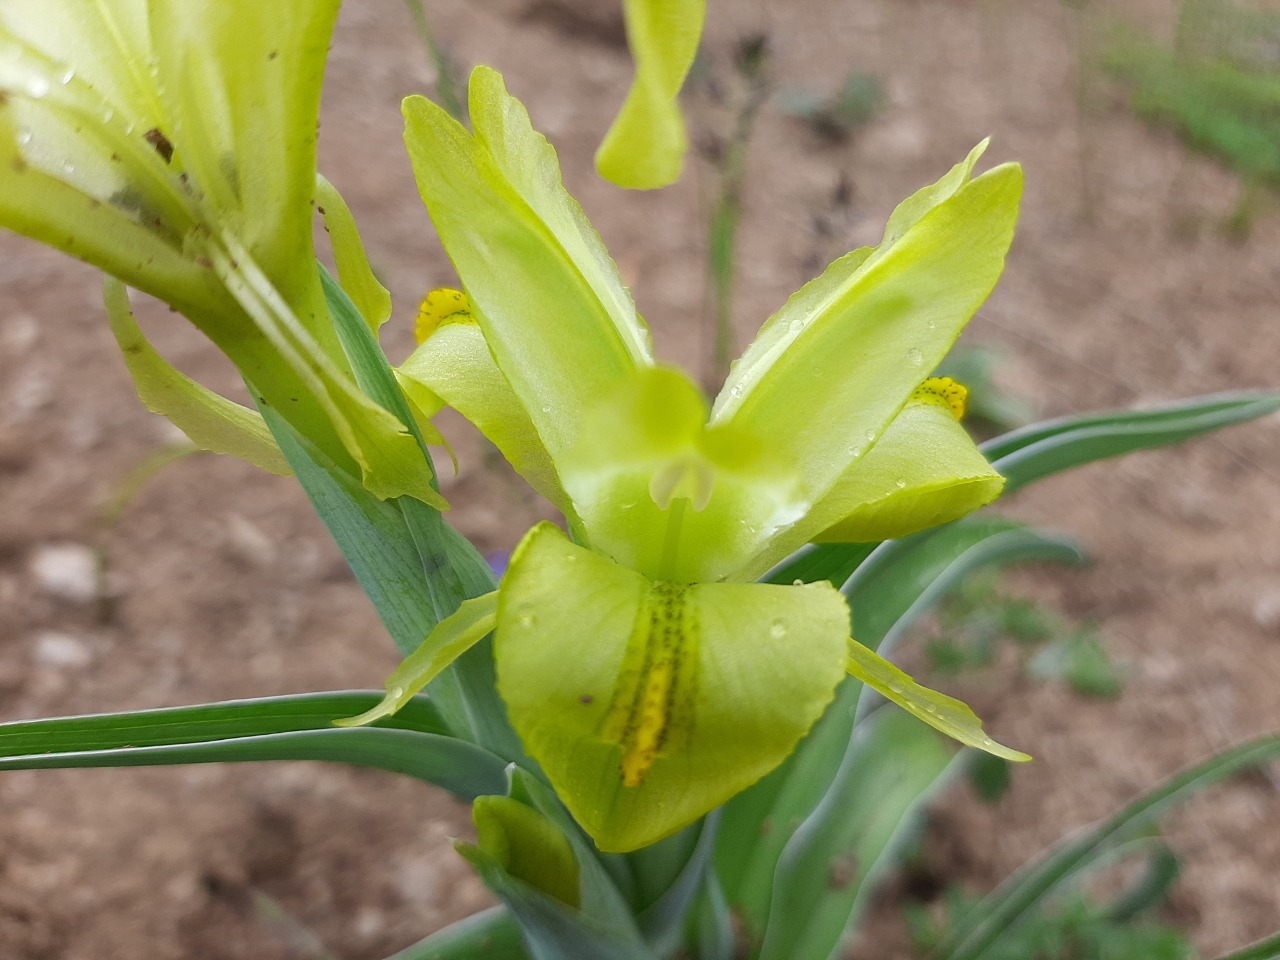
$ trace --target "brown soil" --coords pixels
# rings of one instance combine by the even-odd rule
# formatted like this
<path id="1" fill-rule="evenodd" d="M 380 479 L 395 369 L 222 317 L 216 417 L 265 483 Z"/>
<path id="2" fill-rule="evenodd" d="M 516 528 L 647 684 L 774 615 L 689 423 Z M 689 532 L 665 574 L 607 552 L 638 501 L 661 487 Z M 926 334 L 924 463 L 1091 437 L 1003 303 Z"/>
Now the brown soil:
<path id="1" fill-rule="evenodd" d="M 1020 233 L 1004 280 L 969 335 L 1006 351 L 1001 380 L 1045 416 L 1275 383 L 1280 350 L 1280 220 L 1264 209 L 1246 242 L 1222 233 L 1238 189 L 1231 175 L 1129 117 L 1117 92 L 1097 77 L 1078 87 L 1077 42 L 1097 29 L 1070 4 L 940 0 L 746 2 L 714 5 L 708 64 L 723 78 L 735 39 L 767 33 L 777 86 L 831 92 L 852 67 L 884 77 L 889 108 L 847 144 L 830 145 L 766 106 L 750 155 L 737 300 L 740 341 L 826 258 L 876 237 L 891 205 L 993 134 L 992 160 L 1021 159 L 1029 180 Z M 99 523 L 99 508 L 123 475 L 174 434 L 138 404 L 101 315 L 96 274 L 32 243 L 0 238 L 0 720 L 379 684 L 396 659 L 383 631 L 297 487 L 224 458 L 194 457 L 156 474 L 111 529 Z M 1098 703 L 1000 668 L 947 682 L 988 718 L 993 732 L 1038 756 L 995 808 L 958 790 L 938 806 L 934 860 L 947 877 L 983 888 L 1065 832 L 1094 819 L 1186 763 L 1251 734 L 1280 729 L 1280 420 L 1273 418 L 1185 446 L 1082 470 L 1018 495 L 1002 510 L 1082 537 L 1096 562 L 1086 571 L 1034 570 L 1016 583 L 1075 617 L 1100 618 L 1106 644 L 1132 671 L 1123 698 Z M 163 769 L 10 773 L 0 776 L 0 955 L 15 958 L 270 958 L 379 958 L 488 901 L 446 841 L 469 831 L 467 810 L 433 789 L 373 772 L 298 763 Z M 630 75 L 615 19 L 590 2 L 513 0 L 487 5 L 431 2 L 437 30 L 460 64 L 494 63 L 560 150 L 568 179 L 614 252 L 667 356 L 704 370 L 710 350 L 703 318 L 704 221 L 713 180 L 704 160 L 678 186 L 656 195 L 623 196 L 594 177 L 589 160 Z M 404 354 L 416 297 L 451 276 L 416 196 L 400 143 L 399 97 L 433 88 L 433 74 L 400 3 L 353 4 L 344 12 L 333 54 L 323 127 L 321 165 L 350 201 L 399 307 L 386 341 L 394 360 Z M 1280 927 L 1280 798 L 1271 780 L 1255 777 L 1215 790 L 1169 819 L 1169 838 L 1186 862 L 1173 914 L 1210 956 Z M 509 547 L 541 509 L 504 467 L 458 430 L 461 473 L 446 483 L 456 525 L 488 551 Z M 81 602 L 40 587 L 36 569 L 60 544 L 90 545 L 107 561 L 106 596 Z M 160 311 L 151 329 L 170 358 L 214 387 L 233 391 L 235 375 L 186 325 Z M 901 956 L 894 903 L 879 906 L 859 956 Z M 1172 2 L 1134 2 L 1127 13 L 1168 34 Z M 691 97 L 695 138 L 725 115 L 705 92 Z M 835 209 L 842 182 L 853 187 L 849 206 Z"/>

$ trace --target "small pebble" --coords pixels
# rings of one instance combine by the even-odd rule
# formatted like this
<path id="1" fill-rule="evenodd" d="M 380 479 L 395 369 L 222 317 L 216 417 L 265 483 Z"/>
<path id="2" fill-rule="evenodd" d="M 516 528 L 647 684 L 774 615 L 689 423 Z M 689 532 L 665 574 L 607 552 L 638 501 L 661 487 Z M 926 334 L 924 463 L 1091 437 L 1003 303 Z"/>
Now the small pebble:
<path id="1" fill-rule="evenodd" d="M 98 597 L 100 584 L 98 559 L 94 550 L 86 545 L 74 543 L 42 544 L 36 548 L 30 562 L 30 570 L 40 590 L 56 598 L 78 604 L 86 604 Z"/>
<path id="2" fill-rule="evenodd" d="M 84 667 L 92 660 L 92 654 L 85 641 L 72 635 L 53 631 L 47 631 L 36 636 L 33 646 L 33 658 L 40 665 L 57 669 Z"/>

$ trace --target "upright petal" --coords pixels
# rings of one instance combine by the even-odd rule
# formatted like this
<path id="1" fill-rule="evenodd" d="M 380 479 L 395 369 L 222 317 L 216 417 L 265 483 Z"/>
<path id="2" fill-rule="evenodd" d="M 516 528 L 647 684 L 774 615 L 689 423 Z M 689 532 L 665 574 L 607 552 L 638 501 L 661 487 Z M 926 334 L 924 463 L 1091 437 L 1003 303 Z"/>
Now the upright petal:
<path id="1" fill-rule="evenodd" d="M 169 128 L 163 129 L 200 200 L 216 210 L 218 223 L 237 238 L 332 358 L 340 357 L 313 265 L 312 230 L 319 104 L 326 57 L 340 0 L 273 0 L 269 3 L 216 0 L 149 0 L 148 7 L 157 88 Z"/>
<path id="2" fill-rule="evenodd" d="M 939 189 L 930 197 L 941 200 L 921 215 L 921 193 L 907 201 L 909 212 L 894 222 L 880 249 L 855 251 L 832 264 L 823 275 L 806 285 L 768 322 L 729 378 L 713 409 L 711 423 L 733 425 L 761 438 L 804 467 L 805 494 L 812 505 L 824 498 L 850 466 L 871 450 L 928 372 L 935 367 L 997 282 L 1012 238 L 1023 178 L 1017 165 L 1003 165 L 951 191 Z"/>
<path id="3" fill-rule="evenodd" d="M 635 64 L 635 76 L 626 101 L 597 152 L 596 165 L 600 175 L 620 186 L 636 189 L 651 189 L 666 186 L 678 180 L 687 148 L 687 135 L 677 99 L 685 78 L 695 58 L 705 18 L 706 0 L 624 0 L 628 41 Z"/>
<path id="4" fill-rule="evenodd" d="M 651 348 L 647 331 L 597 234 L 562 185 L 554 149 L 532 129 L 524 106 L 507 94 L 500 75 L 482 66 L 472 74 L 470 109 L 475 137 L 439 107 L 418 96 L 405 100 L 406 141 L 420 190 L 444 246 L 457 269 L 494 358 L 529 415 L 547 451 L 554 460 L 573 444 L 582 418 L 598 398 L 640 366 L 651 363 Z"/>
<path id="5" fill-rule="evenodd" d="M 755 584 L 681 584 L 653 581 L 569 542 L 555 528 L 545 524 L 532 530 L 517 550 L 500 591 L 495 648 L 499 688 L 526 748 L 540 763 L 557 793 L 603 851 L 626 851 L 648 845 L 680 829 L 768 773 L 786 757 L 826 707 L 844 668 L 849 613 L 841 596 L 827 585 L 784 587 Z"/>

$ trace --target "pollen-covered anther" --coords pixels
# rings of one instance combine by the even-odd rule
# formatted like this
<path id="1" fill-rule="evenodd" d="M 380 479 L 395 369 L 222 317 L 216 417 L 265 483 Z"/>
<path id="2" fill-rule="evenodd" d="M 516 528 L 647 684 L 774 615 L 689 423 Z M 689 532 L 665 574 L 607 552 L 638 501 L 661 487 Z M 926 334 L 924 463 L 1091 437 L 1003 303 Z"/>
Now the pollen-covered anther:
<path id="1" fill-rule="evenodd" d="M 925 380 L 913 393 L 911 399 L 915 401 L 931 402 L 947 408 L 958 422 L 966 414 L 968 390 L 964 385 L 949 377 L 933 377 Z"/>
<path id="2" fill-rule="evenodd" d="M 452 323 L 474 323 L 469 300 L 465 293 L 457 289 L 441 287 L 431 290 L 421 302 L 415 324 L 415 337 L 418 344 L 424 343 L 439 327 Z"/>

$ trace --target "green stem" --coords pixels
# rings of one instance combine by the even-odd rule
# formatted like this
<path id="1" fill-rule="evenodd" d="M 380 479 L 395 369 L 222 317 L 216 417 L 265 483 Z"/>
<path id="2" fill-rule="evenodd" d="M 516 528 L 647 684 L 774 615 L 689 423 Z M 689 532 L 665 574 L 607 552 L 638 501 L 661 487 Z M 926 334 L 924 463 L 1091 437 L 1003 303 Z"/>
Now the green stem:
<path id="1" fill-rule="evenodd" d="M 517 922 L 505 907 L 499 906 L 474 914 L 439 931 L 391 956 L 386 960 L 473 960 L 482 956 L 488 960 L 527 960 L 528 955 L 523 947 Z"/>
<path id="2" fill-rule="evenodd" d="M 458 91 L 458 85 L 453 74 L 453 64 L 447 53 L 441 47 L 431 26 L 422 0 L 405 0 L 416 29 L 427 50 L 437 75 L 437 95 L 441 105 L 450 115 L 459 120 L 464 119 L 464 109 Z"/>

